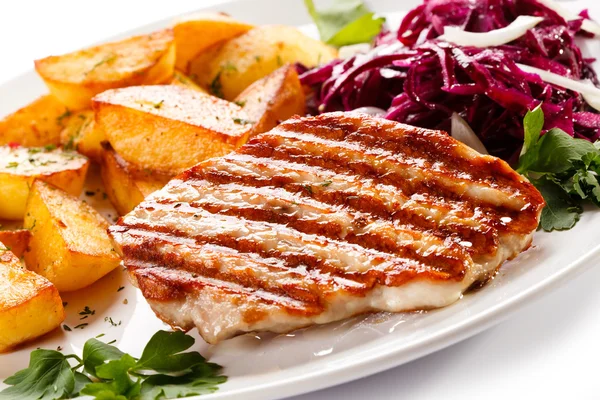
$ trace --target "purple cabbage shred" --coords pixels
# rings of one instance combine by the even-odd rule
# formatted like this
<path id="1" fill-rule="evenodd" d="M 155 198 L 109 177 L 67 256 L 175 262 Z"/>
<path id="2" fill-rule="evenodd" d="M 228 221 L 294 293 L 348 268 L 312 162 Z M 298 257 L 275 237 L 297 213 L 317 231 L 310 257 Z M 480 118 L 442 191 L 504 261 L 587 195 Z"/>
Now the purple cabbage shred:
<path id="1" fill-rule="evenodd" d="M 397 32 L 384 29 L 376 39 L 374 48 L 369 54 L 359 54 L 347 60 L 338 60 L 311 70 L 299 68 L 302 83 L 314 89 L 306 102 L 311 114 L 333 111 L 349 111 L 360 107 L 373 106 L 387 110 L 386 118 L 426 128 L 449 130 L 451 113 L 456 112 L 464 118 L 480 138 L 490 153 L 508 160 L 514 160 L 523 143 L 523 118 L 526 112 L 541 103 L 546 118 L 544 129 L 558 127 L 573 136 L 593 141 L 600 139 L 600 114 L 587 105 L 580 94 L 543 82 L 537 75 L 524 72 L 517 67 L 516 63 L 526 64 L 574 79 L 589 80 L 599 87 L 597 76 L 591 66 L 592 59 L 585 59 L 575 41 L 576 35 L 590 36 L 581 29 L 581 20 L 566 21 L 555 12 L 534 0 L 426 0 L 423 4 L 412 10 L 405 16 Z M 520 38 L 508 44 L 485 49 L 453 45 L 436 39 L 443 31 L 445 26 L 459 26 L 467 31 L 485 32 L 507 26 L 520 15 L 542 16 L 544 20 Z M 581 17 L 590 18 L 583 10 Z"/>

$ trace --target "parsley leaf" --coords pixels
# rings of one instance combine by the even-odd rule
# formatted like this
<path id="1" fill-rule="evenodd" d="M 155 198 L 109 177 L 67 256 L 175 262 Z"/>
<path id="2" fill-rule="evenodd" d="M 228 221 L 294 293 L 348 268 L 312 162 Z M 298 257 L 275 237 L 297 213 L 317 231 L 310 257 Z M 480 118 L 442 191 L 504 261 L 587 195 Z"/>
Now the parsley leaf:
<path id="1" fill-rule="evenodd" d="M 75 378 L 70 365 L 66 357 L 62 353 L 52 350 L 39 349 L 31 352 L 29 367 L 18 372 L 4 381 L 9 387 L 0 392 L 0 399 L 4 400 L 31 399 L 39 399 L 48 400 L 59 399 L 67 397 L 71 394 L 75 386 Z"/>
<path id="2" fill-rule="evenodd" d="M 180 331 L 171 332 L 159 331 L 150 339 L 143 352 L 141 357 L 135 366 L 136 372 L 150 369 L 158 372 L 167 373 L 180 373 L 185 371 L 196 365 L 204 363 L 205 359 L 197 352 L 180 353 L 191 347 L 195 341 L 192 337 Z"/>
<path id="3" fill-rule="evenodd" d="M 582 208 L 558 185 L 545 177 L 533 182 L 538 189 L 546 201 L 546 205 L 542 211 L 540 223 L 540 227 L 546 231 L 571 229 L 579 220 L 582 212 Z"/>
<path id="4" fill-rule="evenodd" d="M 385 18 L 377 16 L 364 4 L 362 0 L 334 0 L 329 9 L 317 10 L 313 0 L 304 0 L 307 9 L 311 17 L 314 21 L 319 31 L 321 39 L 327 43 L 339 47 L 353 44 L 370 42 L 380 32 L 385 21 Z"/>
<path id="5" fill-rule="evenodd" d="M 133 381 L 129 374 L 129 370 L 135 366 L 136 362 L 135 358 L 125 353 L 119 360 L 112 360 L 96 367 L 96 376 L 102 380 L 99 382 L 94 382 L 87 385 L 81 390 L 81 394 L 96 396 L 100 394 L 104 395 L 105 392 L 125 396 L 125 398 L 131 398 L 138 394 L 141 387 L 140 380 Z"/>
<path id="6" fill-rule="evenodd" d="M 98 400 L 157 400 L 169 398 L 178 398 L 215 392 L 227 378 L 220 374 L 221 368 L 218 364 L 209 363 L 197 352 L 182 352 L 193 346 L 195 340 L 182 332 L 173 332 L 159 331 L 148 342 L 139 360 L 115 347 L 95 339 L 89 339 L 84 346 L 82 359 L 74 355 L 65 355 L 53 350 L 37 350 L 32 352 L 29 367 L 17 373 L 4 381 L 9 387 L 0 392 L 0 400 L 16 400 L 20 399 L 53 400 L 77 397 L 78 395 L 91 396 Z M 78 364 L 72 368 L 68 359 L 76 359 Z"/>
<path id="7" fill-rule="evenodd" d="M 108 361 L 117 360 L 121 358 L 125 354 L 117 348 L 93 338 L 88 340 L 84 345 L 82 358 L 83 360 L 85 372 L 93 376 L 96 376 L 96 368 Z"/>
<path id="8" fill-rule="evenodd" d="M 183 397 L 213 393 L 218 389 L 218 385 L 225 382 L 227 378 L 218 375 L 221 368 L 215 364 L 208 363 L 195 366 L 190 373 L 182 376 L 175 376 L 159 374 L 151 376 L 142 383 L 140 400 L 153 400 L 158 399 Z"/>
<path id="9" fill-rule="evenodd" d="M 519 160 L 517 171 L 525 175 L 538 188 L 547 203 L 541 214 L 540 227 L 546 231 L 571 229 L 578 222 L 583 211 L 580 201 L 588 199 L 600 207 L 600 151 L 598 146 L 585 140 L 572 137 L 560 129 L 554 128 L 541 135 L 544 119 L 543 113 L 540 106 L 533 110 L 528 112 L 524 120 L 524 144 Z"/>

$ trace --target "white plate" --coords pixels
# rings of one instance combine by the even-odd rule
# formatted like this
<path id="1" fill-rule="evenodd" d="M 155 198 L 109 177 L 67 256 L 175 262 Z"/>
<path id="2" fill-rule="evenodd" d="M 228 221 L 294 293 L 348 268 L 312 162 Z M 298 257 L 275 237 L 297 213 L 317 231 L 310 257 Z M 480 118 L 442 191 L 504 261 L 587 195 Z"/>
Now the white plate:
<path id="1" fill-rule="evenodd" d="M 426 313 L 398 314 L 377 314 L 297 331 L 288 335 L 243 336 L 210 347 L 197 337 L 196 349 L 224 367 L 229 380 L 215 394 L 202 396 L 203 399 L 266 399 L 286 397 L 328 387 L 362 377 L 405 363 L 453 344 L 492 326 L 517 309 L 600 260 L 600 246 L 596 237 L 600 223 L 600 212 L 588 209 L 574 230 L 558 233 L 536 233 L 532 248 L 504 266 L 498 276 L 484 288 L 468 295 L 452 306 Z M 117 340 L 116 346 L 137 356 L 155 330 L 167 328 L 154 315 L 139 292 L 128 283 L 123 272 L 118 269 L 89 288 L 63 296 L 68 316 L 64 322 L 74 330 L 67 332 L 61 329 L 15 352 L 0 356 L 0 376 L 2 380 L 27 365 L 30 351 L 37 347 L 54 348 L 61 346 L 64 352 L 80 354 L 85 341 L 103 332 L 105 341 Z M 301 1 L 256 0 L 251 2 L 233 2 L 218 6 L 219 10 L 253 23 L 278 23 L 301 26 L 306 32 L 314 35 L 315 29 L 310 24 Z M 0 116 L 11 112 L 44 92 L 45 88 L 34 72 L 30 71 L 0 87 Z M 387 16 L 394 26 L 404 12 L 415 5 L 417 1 L 378 0 L 369 2 L 373 9 Z M 88 189 L 100 191 L 94 196 L 81 195 L 94 205 L 107 209 L 101 193 L 101 185 L 92 171 Z M 166 20 L 131 31 L 121 36 L 151 31 L 166 25 L 170 22 Z M 600 45 L 596 42 L 585 44 L 587 54 L 600 54 Z M 81 321 L 78 314 L 87 304 L 96 314 Z M 572 9 L 594 8 L 589 1 L 567 3 Z M 73 329 L 79 323 L 89 323 L 82 329 Z M 113 326 L 104 319 L 109 317 L 119 326 Z"/>

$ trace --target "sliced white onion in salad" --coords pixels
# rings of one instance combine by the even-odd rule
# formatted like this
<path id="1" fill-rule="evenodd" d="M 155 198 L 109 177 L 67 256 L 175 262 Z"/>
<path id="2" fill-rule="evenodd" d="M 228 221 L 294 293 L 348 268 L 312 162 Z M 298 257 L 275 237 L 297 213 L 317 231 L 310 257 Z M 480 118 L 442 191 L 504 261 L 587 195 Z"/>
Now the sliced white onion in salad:
<path id="1" fill-rule="evenodd" d="M 366 107 L 362 107 L 352 110 L 351 112 L 367 114 L 371 116 L 380 117 L 384 117 L 387 112 L 381 108 L 368 106 Z"/>
<path id="2" fill-rule="evenodd" d="M 358 54 L 362 54 L 367 53 L 372 49 L 372 45 L 369 43 L 360 43 L 358 44 L 343 46 L 339 48 L 338 53 L 339 58 L 343 59 L 347 59 L 352 57 Z"/>
<path id="3" fill-rule="evenodd" d="M 489 154 L 487 150 L 483 144 L 465 120 L 457 113 L 453 113 L 451 119 L 451 136 L 455 139 L 463 143 L 481 154 Z"/>
<path id="4" fill-rule="evenodd" d="M 600 111 L 600 89 L 594 86 L 590 82 L 571 79 L 539 68 L 517 63 L 516 65 L 525 72 L 539 75 L 541 79 L 545 82 L 552 84 L 580 93 L 588 104 L 593 108 Z"/>
<path id="5" fill-rule="evenodd" d="M 553 10 L 563 18 L 568 21 L 575 20 L 583 18 L 582 17 L 574 13 L 556 2 L 552 0 L 538 0 L 538 2 Z M 587 19 L 583 19 L 582 24 L 582 29 L 595 35 L 600 37 L 600 25 L 593 21 Z"/>
<path id="6" fill-rule="evenodd" d="M 480 48 L 503 45 L 517 39 L 522 36 L 530 29 L 534 27 L 544 19 L 542 17 L 526 16 L 519 16 L 510 24 L 506 27 L 486 32 L 468 32 L 456 26 L 448 26 L 444 28 L 444 33 L 438 39 L 462 46 L 472 46 Z"/>

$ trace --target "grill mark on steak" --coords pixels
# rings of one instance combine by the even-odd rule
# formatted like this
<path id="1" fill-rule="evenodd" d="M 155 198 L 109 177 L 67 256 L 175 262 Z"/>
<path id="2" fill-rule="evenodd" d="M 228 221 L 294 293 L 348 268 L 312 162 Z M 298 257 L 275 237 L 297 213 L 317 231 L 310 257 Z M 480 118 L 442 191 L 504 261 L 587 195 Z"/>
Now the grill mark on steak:
<path id="1" fill-rule="evenodd" d="M 436 272 L 440 279 L 462 279 L 471 258 L 456 259 L 461 261 L 444 264 L 428 265 L 415 260 L 366 248 L 349 243 L 332 240 L 320 235 L 304 234 L 288 227 L 267 222 L 246 220 L 221 214 L 212 214 L 205 210 L 192 207 L 184 204 L 176 208 L 177 213 L 171 215 L 174 205 L 165 205 L 155 202 L 147 207 L 156 213 L 157 221 L 164 214 L 170 214 L 169 223 L 149 223 L 134 217 L 128 217 L 127 229 L 142 229 L 170 234 L 182 238 L 192 239 L 197 243 L 213 244 L 232 248 L 242 252 L 258 253 L 265 257 L 279 257 L 286 260 L 292 260 L 292 267 L 296 267 L 299 262 L 311 269 L 320 269 L 322 273 L 333 273 L 344 278 L 361 280 L 370 272 L 371 276 L 385 278 L 393 269 L 400 273 L 413 271 L 417 274 L 431 270 Z M 400 274 L 398 278 L 385 284 L 392 285 L 399 279 L 401 284 L 405 278 Z M 242 232 L 252 232 L 250 240 Z M 185 231 L 186 226 L 192 228 Z M 329 254 L 334 257 L 324 257 Z"/>
<path id="2" fill-rule="evenodd" d="M 291 169 L 298 165 L 281 159 L 267 165 L 267 159 L 256 159 L 245 156 L 243 160 L 238 159 L 224 158 L 218 161 L 221 166 L 218 170 L 214 169 L 215 165 L 206 165 L 201 169 L 192 169 L 187 178 L 203 179 L 215 183 L 225 184 L 234 182 L 252 187 L 278 187 L 330 205 L 347 207 L 356 211 L 370 214 L 375 217 L 395 221 L 405 228 L 432 234 L 440 238 L 455 237 L 457 241 L 467 241 L 473 244 L 467 250 L 475 255 L 494 252 L 498 244 L 498 230 L 485 218 L 478 216 L 482 212 L 477 210 L 469 222 L 476 226 L 469 225 L 465 217 L 460 216 L 462 209 L 451 208 L 425 201 L 421 204 L 392 191 L 393 186 L 378 184 L 367 178 L 359 181 L 354 177 L 347 177 L 341 174 L 319 175 L 324 170 L 320 167 L 312 167 L 312 176 L 319 176 L 320 182 L 316 183 L 301 181 L 281 174 L 270 176 L 261 175 L 262 169 L 272 171 L 280 167 L 275 163 L 283 163 L 282 171 L 287 171 L 292 174 L 309 173 L 301 169 Z M 254 166 L 257 171 L 252 175 L 248 169 L 239 171 L 234 174 L 223 171 L 225 167 L 238 165 L 230 162 L 241 161 L 248 168 Z M 431 209 L 444 215 L 444 220 L 437 222 L 426 215 Z M 342 190 L 336 190 L 338 180 L 343 186 Z M 321 183 L 325 181 L 332 183 L 325 187 Z M 397 203 L 385 201 L 393 198 Z M 307 189 L 307 184 L 311 184 L 309 192 Z M 404 201 L 403 205 L 398 203 Z"/>
<path id="3" fill-rule="evenodd" d="M 199 207 L 212 213 L 239 217 L 244 219 L 285 225 L 302 233 L 320 235 L 333 240 L 342 240 L 368 248 L 416 260 L 430 265 L 441 266 L 445 269 L 458 264 L 462 265 L 465 254 L 465 249 L 456 244 L 446 242 L 432 235 L 395 226 L 387 220 L 373 219 L 367 214 L 344 211 L 340 207 L 336 208 L 309 198 L 294 195 L 284 190 L 265 187 L 254 190 L 250 187 L 223 185 L 213 186 L 207 181 L 189 181 L 181 185 L 185 194 L 182 198 L 190 208 Z M 173 199 L 163 197 L 155 200 L 161 204 L 173 204 Z M 172 210 L 181 207 L 177 202 Z M 244 193 L 244 189 L 250 192 Z"/>

